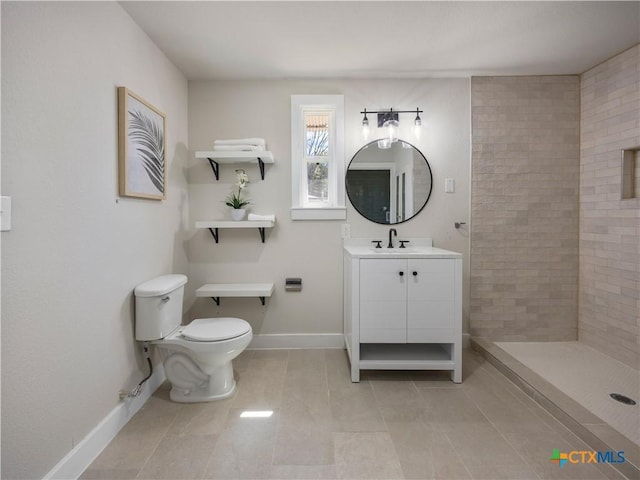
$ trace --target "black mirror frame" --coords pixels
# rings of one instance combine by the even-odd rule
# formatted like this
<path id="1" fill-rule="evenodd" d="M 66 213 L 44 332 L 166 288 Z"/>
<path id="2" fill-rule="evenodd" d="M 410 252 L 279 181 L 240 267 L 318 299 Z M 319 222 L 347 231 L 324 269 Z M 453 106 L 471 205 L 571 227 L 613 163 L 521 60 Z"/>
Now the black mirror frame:
<path id="1" fill-rule="evenodd" d="M 410 146 L 421 155 L 425 162 L 431 178 L 431 187 L 427 196 L 422 206 L 410 217 L 402 221 L 393 223 L 386 223 L 375 221 L 364 215 L 352 200 L 348 188 L 347 177 L 351 164 L 357 156 L 357 155 L 368 147 L 373 144 L 377 144 L 378 140 L 382 140 L 384 139 L 378 139 L 370 142 L 362 146 L 352 157 L 347 167 L 345 174 L 345 190 L 351 204 L 354 208 L 361 216 L 369 221 L 382 225 L 398 225 L 404 223 L 413 219 L 424 209 L 428 202 L 433 191 L 433 172 L 429 163 L 424 154 L 419 149 L 409 142 L 399 139 L 396 141 L 402 142 Z"/>

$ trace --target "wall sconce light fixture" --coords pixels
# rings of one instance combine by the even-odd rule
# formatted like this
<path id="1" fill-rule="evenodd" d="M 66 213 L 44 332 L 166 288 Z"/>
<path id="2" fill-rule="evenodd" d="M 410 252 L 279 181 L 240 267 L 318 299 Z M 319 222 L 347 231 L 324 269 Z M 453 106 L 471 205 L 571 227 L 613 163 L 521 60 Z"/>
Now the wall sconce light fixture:
<path id="1" fill-rule="evenodd" d="M 400 111 L 391 109 L 387 111 L 368 111 L 366 108 L 360 113 L 363 114 L 362 126 L 364 139 L 368 139 L 370 132 L 368 114 L 377 114 L 377 120 L 378 128 L 385 128 L 385 139 L 388 143 L 390 149 L 390 144 L 398 141 L 399 114 L 404 113 L 414 113 L 415 111 L 416 116 L 414 120 L 414 131 L 417 137 L 419 136 L 422 120 L 419 114 L 424 112 L 418 108 L 411 110 Z"/>
<path id="2" fill-rule="evenodd" d="M 363 137 L 367 140 L 369 136 L 370 132 L 369 121 L 367 117 L 367 112 L 365 107 L 363 114 L 364 114 L 364 116 L 362 122 L 362 129 Z"/>

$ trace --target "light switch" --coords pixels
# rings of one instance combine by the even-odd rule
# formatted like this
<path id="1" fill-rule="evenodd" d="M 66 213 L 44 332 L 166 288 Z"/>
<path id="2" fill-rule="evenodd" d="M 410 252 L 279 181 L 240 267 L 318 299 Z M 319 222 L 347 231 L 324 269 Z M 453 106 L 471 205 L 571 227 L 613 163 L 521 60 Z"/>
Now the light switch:
<path id="1" fill-rule="evenodd" d="M 7 231 L 11 230 L 11 197 L 7 196 L 0 196 L 0 231 Z"/>
<path id="2" fill-rule="evenodd" d="M 445 181 L 445 193 L 454 193 L 455 189 L 455 183 L 453 178 L 446 178 Z"/>

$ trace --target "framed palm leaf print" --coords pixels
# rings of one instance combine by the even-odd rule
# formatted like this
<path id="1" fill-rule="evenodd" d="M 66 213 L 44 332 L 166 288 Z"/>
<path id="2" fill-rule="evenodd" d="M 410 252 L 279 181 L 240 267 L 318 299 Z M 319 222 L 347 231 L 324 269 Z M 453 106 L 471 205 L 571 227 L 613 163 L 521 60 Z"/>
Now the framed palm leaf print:
<path id="1" fill-rule="evenodd" d="M 119 194 L 122 196 L 161 200 L 166 199 L 166 160 L 165 156 L 166 118 L 165 114 L 125 87 L 118 87 L 118 150 Z"/>

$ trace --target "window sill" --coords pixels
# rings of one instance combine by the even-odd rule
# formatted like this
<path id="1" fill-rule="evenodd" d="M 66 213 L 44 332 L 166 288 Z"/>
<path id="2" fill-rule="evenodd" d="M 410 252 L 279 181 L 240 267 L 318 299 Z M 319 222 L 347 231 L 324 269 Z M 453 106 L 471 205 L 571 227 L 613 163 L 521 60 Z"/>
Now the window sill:
<path id="1" fill-rule="evenodd" d="M 346 207 L 323 207 L 313 208 L 293 207 L 291 210 L 291 219 L 295 221 L 300 220 L 322 221 L 323 220 L 346 220 Z"/>

